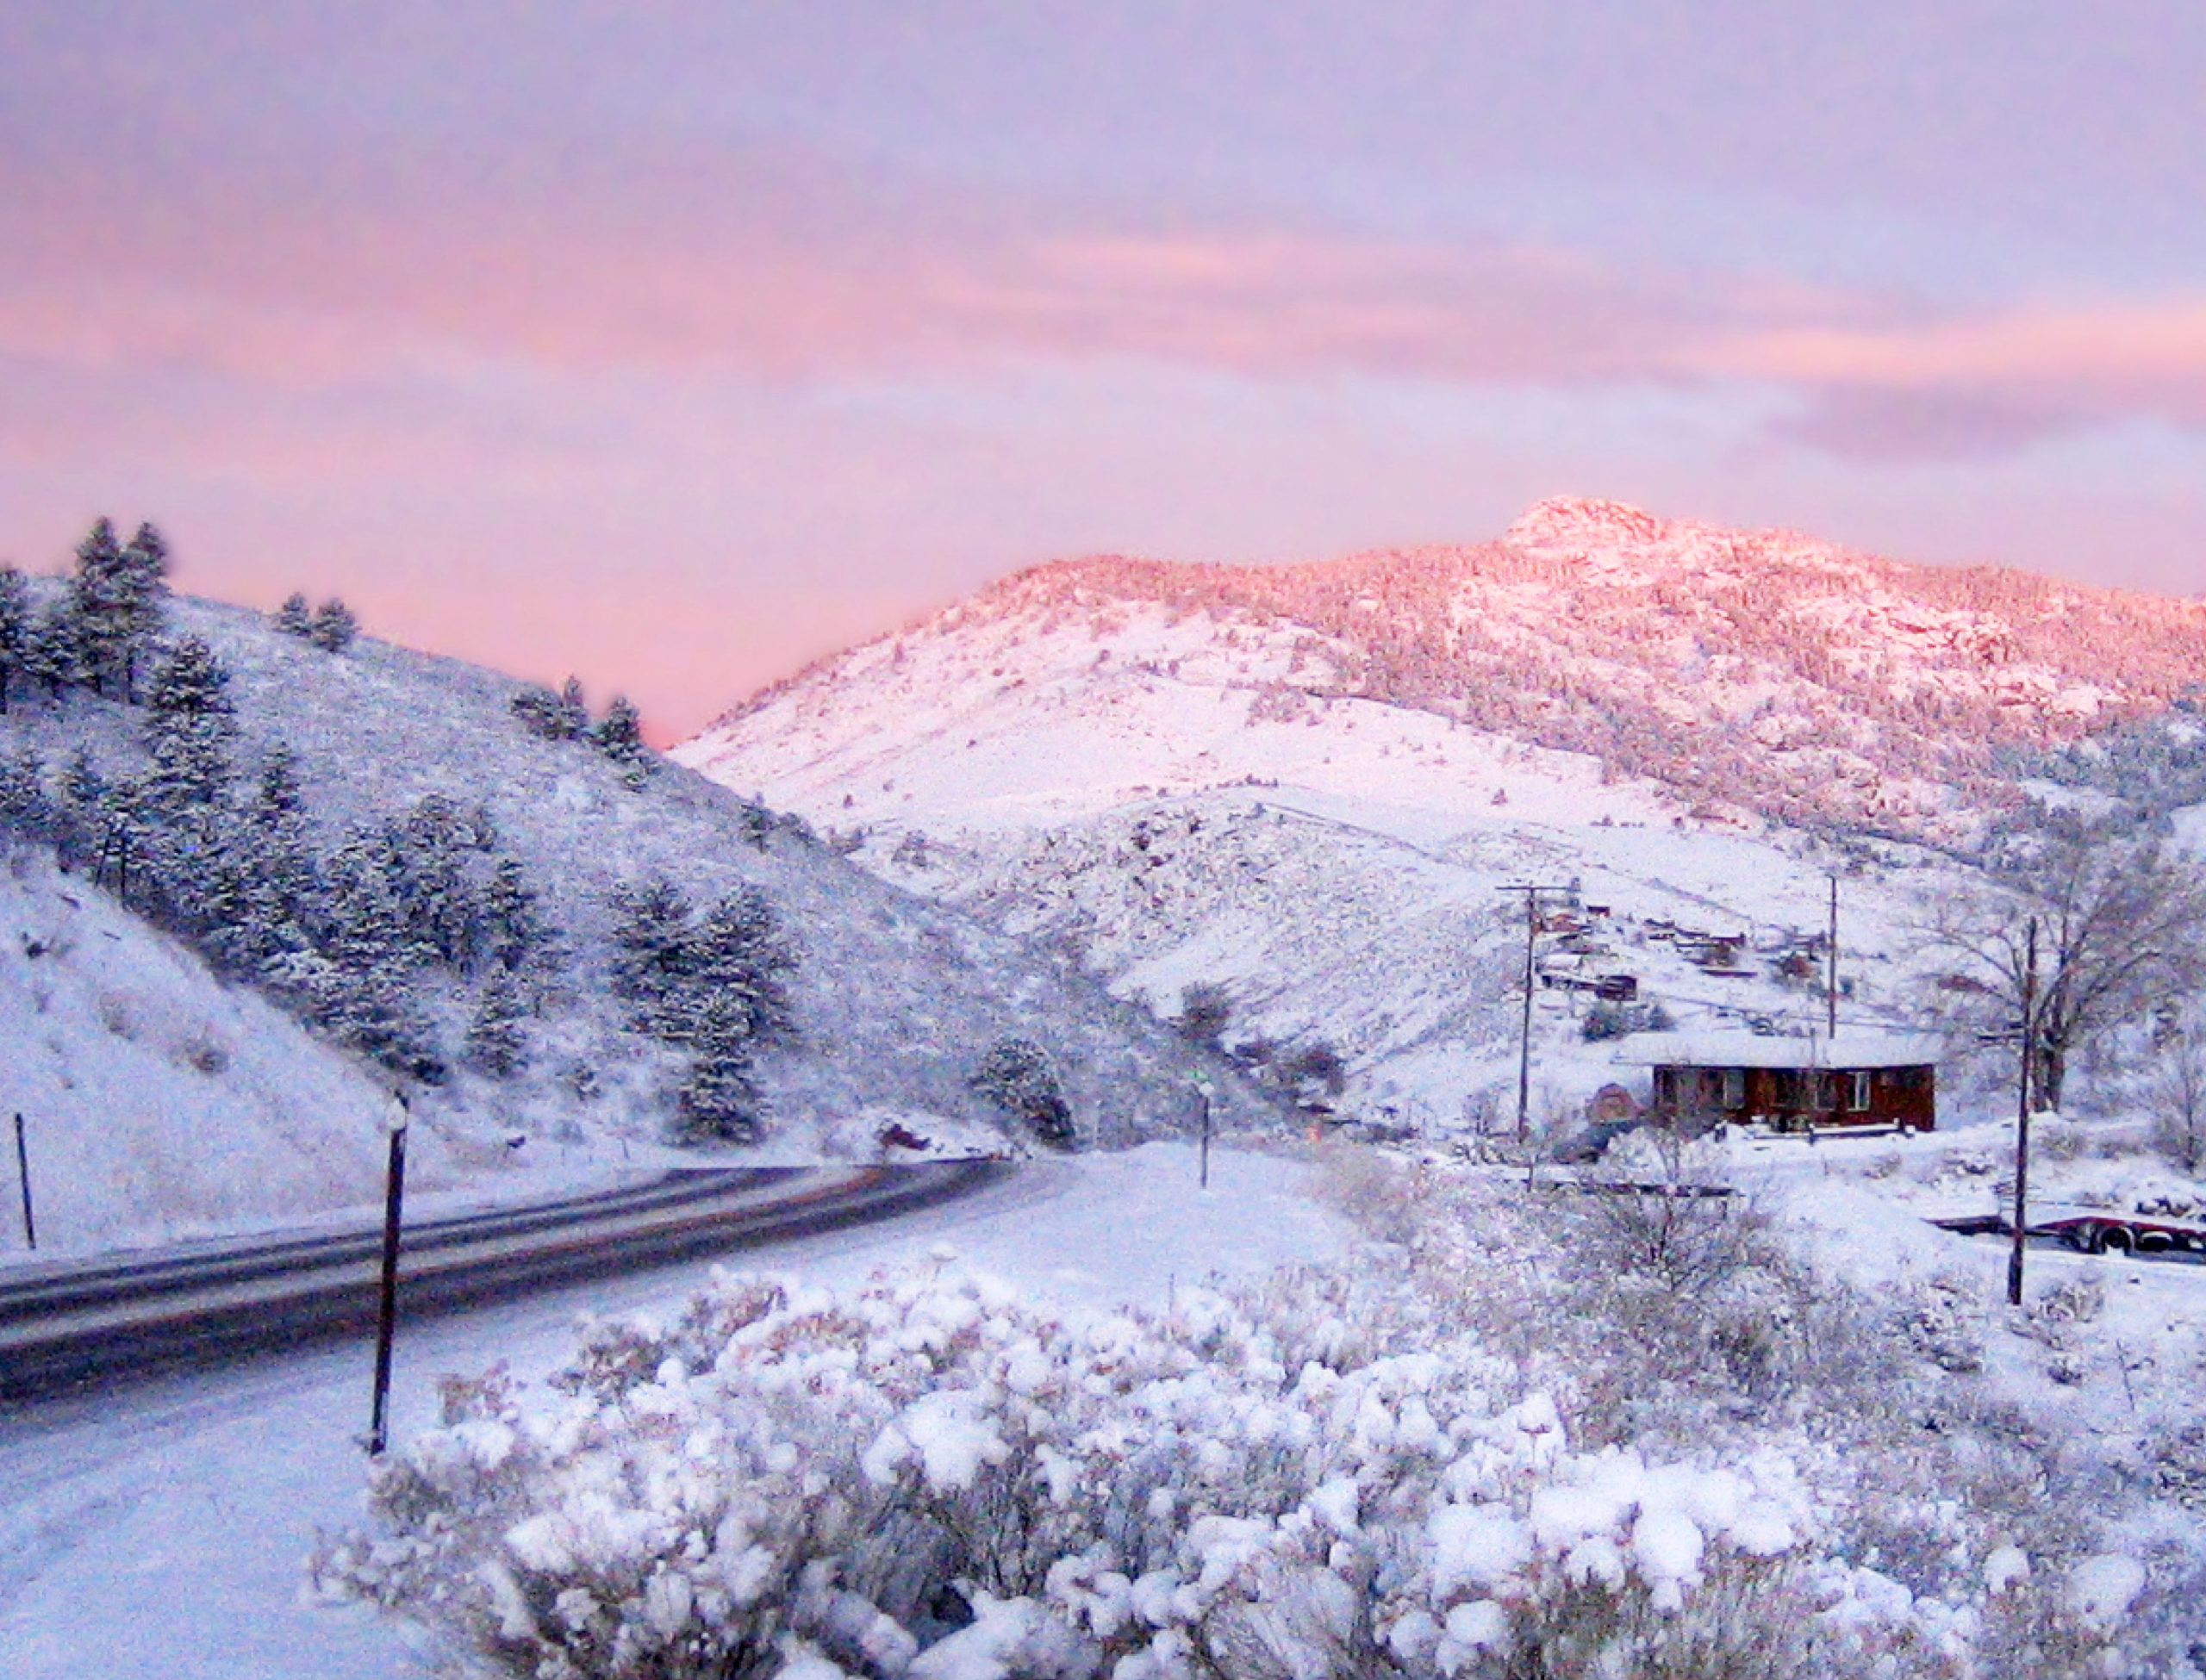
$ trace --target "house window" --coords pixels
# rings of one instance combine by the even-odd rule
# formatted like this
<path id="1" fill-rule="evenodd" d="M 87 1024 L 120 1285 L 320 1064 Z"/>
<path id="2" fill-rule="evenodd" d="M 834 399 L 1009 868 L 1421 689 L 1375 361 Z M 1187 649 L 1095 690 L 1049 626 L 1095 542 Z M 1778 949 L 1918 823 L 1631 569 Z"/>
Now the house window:
<path id="1" fill-rule="evenodd" d="M 1736 1111 L 1746 1105 L 1746 1071 L 1742 1068 L 1728 1068 L 1722 1072 L 1721 1105 L 1725 1111 Z"/>
<path id="2" fill-rule="evenodd" d="M 1872 1075 L 1867 1072 L 1854 1072 L 1850 1074 L 1848 1107 L 1853 1112 L 1866 1112 L 1870 1110 Z"/>

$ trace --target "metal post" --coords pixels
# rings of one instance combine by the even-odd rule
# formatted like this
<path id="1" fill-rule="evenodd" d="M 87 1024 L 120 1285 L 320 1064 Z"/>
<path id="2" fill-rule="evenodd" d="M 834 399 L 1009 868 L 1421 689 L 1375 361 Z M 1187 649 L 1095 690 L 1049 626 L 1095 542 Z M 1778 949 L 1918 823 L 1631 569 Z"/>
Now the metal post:
<path id="1" fill-rule="evenodd" d="M 2028 923 L 2026 964 L 2022 986 L 2016 1147 L 2011 1246 L 2008 1273 L 2008 1301 L 2017 1307 L 2022 1304 L 2027 1217 L 2027 1192 L 2033 1050 L 2035 1046 L 2035 1019 L 2037 959 L 2037 920 L 2034 916 Z"/>
<path id="2" fill-rule="evenodd" d="M 397 1272 L 402 1223 L 406 1135 L 410 1115 L 404 1092 L 395 1093 L 387 1121 L 389 1135 L 386 1206 L 381 1270 L 381 1286 L 370 1428 L 365 1445 L 370 1455 L 381 1455 L 388 1440 L 388 1404 L 395 1332 Z"/>
<path id="3" fill-rule="evenodd" d="M 37 1247 L 32 1190 L 28 1159 L 24 1117 L 19 1112 L 14 1115 L 16 1145 L 18 1161 L 23 1228 L 28 1248 L 34 1251 Z"/>

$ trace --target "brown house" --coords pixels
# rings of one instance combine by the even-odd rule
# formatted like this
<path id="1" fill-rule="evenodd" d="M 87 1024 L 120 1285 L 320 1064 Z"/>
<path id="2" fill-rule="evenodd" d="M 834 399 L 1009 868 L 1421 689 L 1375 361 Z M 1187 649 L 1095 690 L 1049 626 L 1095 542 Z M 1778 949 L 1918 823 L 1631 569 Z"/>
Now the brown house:
<path id="1" fill-rule="evenodd" d="M 1860 1032 L 1830 1036 L 1791 1037 L 1728 1031 L 1636 1037 L 1623 1053 L 1627 1060 L 1652 1068 L 1651 1114 L 1696 1129 L 1717 1124 L 1760 1124 L 1780 1131 L 1863 1127 L 1929 1130 L 1935 1126 L 1935 1064 L 1940 1041 L 1923 1036 Z"/>

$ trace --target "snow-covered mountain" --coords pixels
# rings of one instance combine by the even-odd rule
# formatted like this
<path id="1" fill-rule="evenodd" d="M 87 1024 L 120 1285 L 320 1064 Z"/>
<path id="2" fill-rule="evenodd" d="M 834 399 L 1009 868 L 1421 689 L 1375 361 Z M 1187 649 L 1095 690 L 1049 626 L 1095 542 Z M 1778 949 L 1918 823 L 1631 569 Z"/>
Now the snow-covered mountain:
<path id="1" fill-rule="evenodd" d="M 664 1160 L 688 1055 L 631 1028 L 637 1005 L 617 992 L 621 891 L 664 879 L 702 912 L 747 888 L 760 895 L 783 951 L 789 1029 L 755 1055 L 761 1140 L 742 1160 L 873 1159 L 894 1150 L 1025 1148 L 1033 1139 L 974 1084 L 989 1052 L 1009 1040 L 1031 1043 L 1054 1073 L 1080 1141 L 1116 1145 L 1186 1123 L 1198 1053 L 1144 1015 L 1114 1001 L 1069 963 L 854 868 L 800 822 L 751 806 L 676 765 L 633 772 L 584 739 L 545 740 L 516 717 L 513 678 L 364 638 L 331 652 L 248 610 L 178 597 L 148 656 L 197 638 L 226 672 L 234 726 L 233 806 L 249 801 L 259 768 L 279 744 L 292 754 L 302 846 L 329 870 L 346 858 L 402 873 L 408 846 L 452 843 L 478 921 L 491 858 L 512 864 L 548 935 L 510 975 L 487 956 L 452 963 L 412 959 L 399 980 L 422 1054 L 408 1051 L 421 1187 L 454 1191 L 527 1173 L 576 1174 Z M 25 1112 L 42 1191 L 41 1246 L 64 1249 L 209 1229 L 367 1202 L 377 1193 L 392 1070 L 340 1030 L 311 1030 L 240 960 L 217 976 L 194 941 L 144 920 L 149 870 L 84 830 L 102 821 L 142 855 L 149 845 L 148 710 L 76 685 L 53 691 L 16 671 L 0 731 L 9 821 L 0 837 L 0 1117 Z M 520 1006 L 514 1066 L 495 1075 L 467 1048 L 489 988 L 511 982 Z M 292 975 L 342 945 L 325 937 L 321 949 L 260 965 Z M 397 881 L 396 893 L 447 890 L 433 871 Z M 329 977 L 312 969 L 291 988 L 294 1006 Z M 56 849 L 39 828 L 78 835 Z M 392 899 L 376 915 L 419 914 Z M 172 817 L 171 840 L 197 832 Z"/>
<path id="2" fill-rule="evenodd" d="M 924 622 L 833 657 L 735 707 L 680 755 L 725 779 L 790 789 L 846 781 L 858 798 L 914 753 L 953 769 L 975 804 L 1092 806 L 1096 792 L 1177 791 L 1265 773 L 1284 748 L 1266 726 L 1305 724 L 1345 700 L 1365 700 L 1448 728 L 1418 747 L 1443 782 L 1478 784 L 1480 768 L 1436 744 L 1460 730 L 1590 756 L 1609 776 L 1645 777 L 1708 809 L 1914 831 L 1958 831 L 1988 794 L 1996 750 L 2066 741 L 2125 713 L 2163 708 L 2206 667 L 2206 605 L 2084 588 L 2013 570 L 1921 567 L 1846 551 L 1792 532 L 1729 531 L 1598 501 L 1540 503 L 1491 544 L 1380 552 L 1290 568 L 1231 568 L 1100 557 L 1044 565 L 1015 575 Z M 1160 730 L 1158 695 L 1206 699 L 1209 710 L 1174 700 L 1170 730 Z M 1062 787 L 1030 765 L 1066 760 Z"/>
<path id="3" fill-rule="evenodd" d="M 1515 1100 L 1515 988 L 1524 948 L 1522 882 L 1574 890 L 1578 930 L 1542 943 L 1540 1038 L 1559 1106 L 1619 1072 L 1615 1043 L 1583 1037 L 1592 998 L 1573 981 L 1623 974 L 1680 1024 L 1755 1021 L 1808 1030 L 1823 1016 L 1812 972 L 1833 874 L 1843 877 L 1846 1011 L 1858 1024 L 1902 1024 L 1911 1000 L 1900 950 L 1915 890 L 1949 866 L 1936 852 L 2014 794 L 1999 756 L 2050 746 L 2170 703 L 2206 664 L 2206 607 L 1988 569 L 1943 570 L 1855 555 L 1791 533 L 1729 532 L 1597 501 L 1535 507 L 1498 542 L 1268 569 L 1087 559 L 1024 571 L 926 620 L 829 659 L 739 706 L 673 755 L 720 782 L 807 814 L 881 874 L 1072 949 L 1119 991 L 1169 1017 L 1189 986 L 1221 986 L 1233 1012 L 1225 1038 L 1264 1055 L 1322 1047 L 1346 1058 L 1351 1106 L 1449 1121 Z M 1696 935 L 1734 937 L 1724 962 Z"/>

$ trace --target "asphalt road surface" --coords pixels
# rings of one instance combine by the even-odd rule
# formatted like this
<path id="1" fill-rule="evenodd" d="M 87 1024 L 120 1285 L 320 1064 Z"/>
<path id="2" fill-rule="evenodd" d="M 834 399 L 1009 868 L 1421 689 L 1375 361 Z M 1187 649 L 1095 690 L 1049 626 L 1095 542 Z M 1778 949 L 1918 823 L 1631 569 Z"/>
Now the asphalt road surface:
<path id="1" fill-rule="evenodd" d="M 0 1288 L 0 1400 L 16 1402 L 61 1396 L 138 1377 L 258 1357 L 372 1330 L 377 1309 L 380 1227 L 322 1235 L 286 1235 L 16 1269 Z M 1005 1162 L 955 1161 L 888 1167 L 682 1171 L 595 1195 L 439 1220 L 409 1227 L 402 1235 L 398 1303 L 401 1321 L 518 1297 L 549 1286 L 633 1272 L 892 1216 L 975 1190 L 1015 1170 Z"/>

